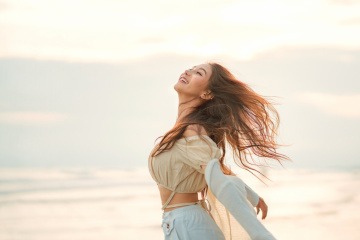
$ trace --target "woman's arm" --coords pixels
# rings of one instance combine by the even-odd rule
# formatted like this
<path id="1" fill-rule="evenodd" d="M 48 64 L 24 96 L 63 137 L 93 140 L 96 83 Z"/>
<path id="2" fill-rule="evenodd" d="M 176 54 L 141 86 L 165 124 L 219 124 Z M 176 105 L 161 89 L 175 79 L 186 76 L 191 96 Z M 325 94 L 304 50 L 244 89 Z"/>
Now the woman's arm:
<path id="1" fill-rule="evenodd" d="M 262 219 L 265 219 L 267 215 L 268 209 L 268 207 L 263 198 L 261 197 L 252 189 L 244 182 L 242 181 L 244 183 L 246 192 L 246 196 L 247 200 L 251 203 L 253 207 L 256 207 L 257 213 L 257 215 L 260 211 L 261 209 L 262 215 Z M 237 177 L 230 169 L 229 171 L 230 171 L 232 176 Z M 205 169 L 207 165 L 203 165 L 202 168 Z"/>
<path id="2" fill-rule="evenodd" d="M 258 194 L 245 183 L 244 183 L 245 185 L 245 189 L 247 194 L 247 198 L 251 204 L 255 207 L 257 206 L 259 202 L 259 198 L 260 198 Z M 238 176 L 234 173 L 229 169 L 231 175 L 234 176 Z"/>
<path id="3" fill-rule="evenodd" d="M 260 211 L 261 210 L 262 212 L 262 219 L 265 219 L 267 215 L 268 207 L 263 198 L 258 196 L 258 194 L 254 191 L 245 183 L 245 189 L 247 194 L 247 198 L 252 205 L 257 208 L 257 215 Z"/>
<path id="4" fill-rule="evenodd" d="M 245 189 L 247 194 L 247 198 L 251 204 L 255 207 L 258 205 L 259 201 L 260 198 L 258 194 L 254 191 L 245 183 Z"/>
<path id="5" fill-rule="evenodd" d="M 236 177 L 223 174 L 218 160 L 213 158 L 207 165 L 205 171 L 205 178 L 209 187 L 214 195 L 225 207 L 232 215 L 242 226 L 253 240 L 274 240 L 274 237 L 264 226 L 257 218 L 256 215 L 251 207 L 247 202 L 246 198 L 246 193 L 244 189 L 244 185 L 245 185 L 241 179 Z M 262 203 L 261 199 L 258 205 Z"/>

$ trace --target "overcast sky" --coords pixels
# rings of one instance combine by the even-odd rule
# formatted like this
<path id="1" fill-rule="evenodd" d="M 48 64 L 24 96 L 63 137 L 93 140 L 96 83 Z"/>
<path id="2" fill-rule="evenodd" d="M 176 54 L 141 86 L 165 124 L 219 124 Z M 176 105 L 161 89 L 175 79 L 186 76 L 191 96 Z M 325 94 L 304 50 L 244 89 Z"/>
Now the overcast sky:
<path id="1" fill-rule="evenodd" d="M 281 143 L 290 145 L 282 149 L 294 160 L 288 167 L 348 167 L 359 166 L 360 123 L 360 1 L 308 1 L 257 1 L 119 1 L 112 0 L 56 1 L 29 0 L 25 1 L 0 1 L 0 166 L 117 166 L 129 168 L 146 166 L 148 154 L 155 139 L 169 129 L 175 122 L 177 110 L 177 96 L 172 87 L 184 69 L 208 60 L 218 61 L 231 69 L 237 76 L 263 95 L 276 96 L 281 119 L 280 138 Z"/>

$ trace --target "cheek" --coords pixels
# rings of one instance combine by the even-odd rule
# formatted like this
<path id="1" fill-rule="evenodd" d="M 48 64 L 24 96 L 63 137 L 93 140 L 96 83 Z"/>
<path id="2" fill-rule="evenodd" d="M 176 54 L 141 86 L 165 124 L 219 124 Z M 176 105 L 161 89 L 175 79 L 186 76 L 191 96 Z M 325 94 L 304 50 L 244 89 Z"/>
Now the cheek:
<path id="1" fill-rule="evenodd" d="M 205 90 L 207 86 L 208 82 L 208 80 L 203 78 L 199 78 L 198 80 L 197 78 L 195 82 L 194 80 L 194 86 L 199 92 Z"/>

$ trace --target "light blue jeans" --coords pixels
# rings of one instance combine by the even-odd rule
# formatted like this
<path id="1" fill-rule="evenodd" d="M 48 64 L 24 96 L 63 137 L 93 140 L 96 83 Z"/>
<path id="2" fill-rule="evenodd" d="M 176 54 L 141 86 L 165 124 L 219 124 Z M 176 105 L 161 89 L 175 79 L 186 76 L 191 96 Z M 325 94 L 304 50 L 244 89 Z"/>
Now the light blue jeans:
<path id="1" fill-rule="evenodd" d="M 166 240 L 225 240 L 224 236 L 222 232 L 218 226 L 205 209 L 198 204 L 193 205 L 177 208 L 163 214 L 162 227 L 164 234 Z"/>

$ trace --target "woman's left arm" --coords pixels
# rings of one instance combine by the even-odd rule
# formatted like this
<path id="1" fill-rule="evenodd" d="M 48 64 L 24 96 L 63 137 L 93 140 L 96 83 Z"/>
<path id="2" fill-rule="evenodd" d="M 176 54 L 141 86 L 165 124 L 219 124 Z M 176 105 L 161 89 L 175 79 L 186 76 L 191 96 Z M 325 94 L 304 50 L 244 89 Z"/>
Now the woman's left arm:
<path id="1" fill-rule="evenodd" d="M 263 198 L 261 197 L 254 191 L 245 183 L 245 187 L 247 195 L 247 198 L 252 205 L 257 208 L 257 215 L 260 211 L 261 210 L 262 212 L 262 219 L 265 219 L 267 215 L 268 209 L 268 207 Z"/>
<path id="2" fill-rule="evenodd" d="M 257 213 L 257 215 L 260 211 L 261 209 L 262 215 L 262 219 L 265 219 L 267 215 L 268 209 L 268 207 L 263 198 L 261 197 L 252 189 L 244 182 L 245 186 L 246 194 L 247 198 L 249 201 L 253 206 L 254 207 L 256 207 Z M 237 175 L 232 172 L 231 171 L 231 175 L 235 176 Z"/>
<path id="3" fill-rule="evenodd" d="M 246 196 L 247 200 L 251 203 L 253 207 L 256 207 L 256 212 L 258 215 L 261 209 L 262 215 L 262 219 L 265 219 L 267 215 L 268 209 L 268 207 L 263 198 L 258 195 L 253 189 L 249 187 L 246 183 L 242 181 L 244 183 L 246 192 Z M 237 177 L 238 176 L 229 169 L 228 170 L 230 171 L 230 175 L 233 176 Z M 204 165 L 200 166 L 204 169 L 206 168 L 206 165 Z"/>
<path id="4" fill-rule="evenodd" d="M 275 240 L 275 238 L 257 218 L 255 212 L 247 201 L 246 193 L 244 187 L 245 185 L 241 179 L 234 176 L 225 175 L 222 171 L 218 159 L 212 159 L 207 165 L 205 171 L 205 179 L 211 191 L 214 195 L 232 215 L 245 230 L 253 240 Z M 259 201 L 257 208 L 262 210 L 267 208 L 266 204 L 263 206 L 263 200 L 259 196 Z M 263 210 L 263 220 L 265 215 Z"/>

